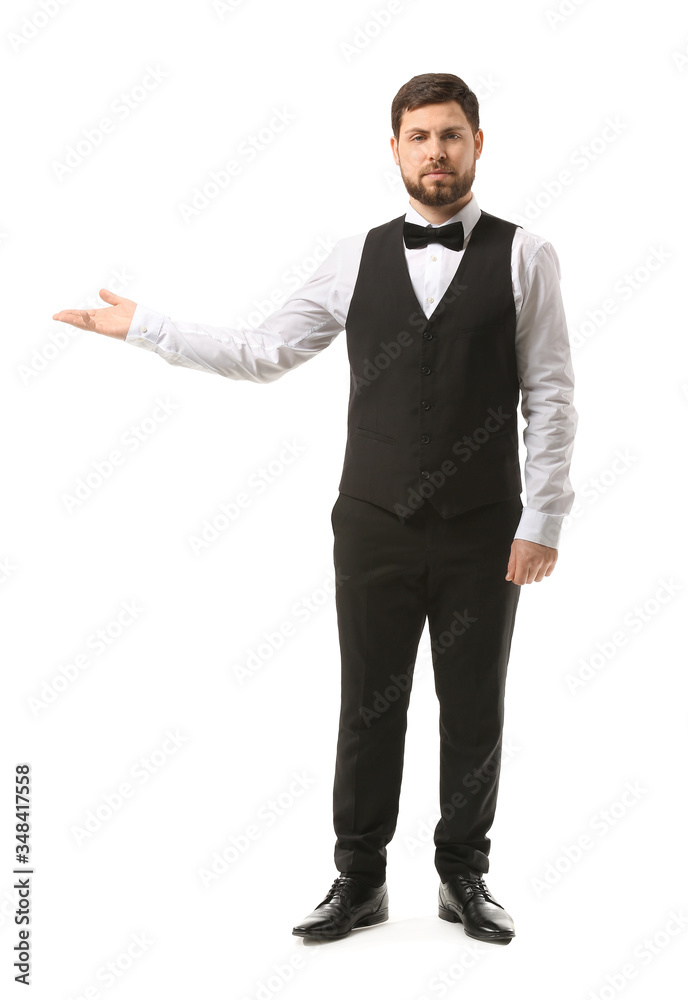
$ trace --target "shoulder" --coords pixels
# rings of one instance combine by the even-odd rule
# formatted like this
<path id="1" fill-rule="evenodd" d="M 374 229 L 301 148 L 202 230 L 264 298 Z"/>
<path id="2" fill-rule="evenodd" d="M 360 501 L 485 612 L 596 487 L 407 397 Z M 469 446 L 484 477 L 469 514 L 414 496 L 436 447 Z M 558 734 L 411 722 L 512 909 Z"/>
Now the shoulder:
<path id="1" fill-rule="evenodd" d="M 341 270 L 348 272 L 358 269 L 365 244 L 369 238 L 374 239 L 397 226 L 400 230 L 405 216 L 401 217 L 352 235 L 339 239 L 335 245 L 331 255 L 334 264 Z"/>
<path id="2" fill-rule="evenodd" d="M 526 229 L 519 225 L 514 232 L 513 250 L 514 260 L 522 273 L 528 272 L 535 265 L 554 269 L 559 277 L 559 260 L 553 245 L 549 240 Z"/>

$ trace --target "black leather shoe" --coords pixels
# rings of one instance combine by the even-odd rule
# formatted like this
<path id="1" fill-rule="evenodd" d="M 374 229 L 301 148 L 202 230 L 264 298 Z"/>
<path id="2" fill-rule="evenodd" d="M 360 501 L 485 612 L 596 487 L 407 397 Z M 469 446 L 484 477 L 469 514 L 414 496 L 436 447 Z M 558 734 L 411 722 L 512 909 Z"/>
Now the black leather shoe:
<path id="1" fill-rule="evenodd" d="M 469 937 L 487 942 L 508 943 L 515 935 L 513 920 L 503 907 L 492 897 L 479 872 L 474 872 L 469 876 L 457 874 L 450 877 L 447 882 L 441 882 L 439 892 L 439 915 L 442 919 L 463 924 L 465 932 Z"/>
<path id="2" fill-rule="evenodd" d="M 366 927 L 388 920 L 388 896 L 386 883 L 376 888 L 368 886 L 352 876 L 340 875 L 333 883 L 326 897 L 309 916 L 292 929 L 294 935 L 328 940 L 341 938 L 349 934 L 353 928 Z"/>

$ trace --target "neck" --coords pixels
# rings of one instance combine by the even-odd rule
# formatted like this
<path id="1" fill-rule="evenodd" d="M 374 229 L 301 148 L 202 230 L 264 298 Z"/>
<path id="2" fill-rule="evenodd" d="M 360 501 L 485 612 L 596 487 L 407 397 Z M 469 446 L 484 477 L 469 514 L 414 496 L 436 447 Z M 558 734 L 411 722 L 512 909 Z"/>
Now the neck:
<path id="1" fill-rule="evenodd" d="M 436 225 L 440 225 L 444 223 L 468 204 L 472 197 L 472 192 L 469 193 L 457 201 L 449 205 L 443 206 L 427 206 L 411 196 L 410 203 L 415 210 L 428 222 Z"/>

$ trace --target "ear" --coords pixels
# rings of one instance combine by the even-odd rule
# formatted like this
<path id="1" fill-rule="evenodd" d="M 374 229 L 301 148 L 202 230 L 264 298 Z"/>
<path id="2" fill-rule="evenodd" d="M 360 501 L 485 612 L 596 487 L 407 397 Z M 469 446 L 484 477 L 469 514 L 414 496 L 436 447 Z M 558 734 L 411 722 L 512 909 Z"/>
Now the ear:
<path id="1" fill-rule="evenodd" d="M 400 163 L 398 153 L 398 144 L 396 138 L 392 135 L 390 142 L 395 162 L 398 166 Z"/>
<path id="2" fill-rule="evenodd" d="M 480 158 L 482 153 L 484 136 L 482 129 L 479 128 L 476 133 L 475 138 L 475 153 L 476 159 Z"/>

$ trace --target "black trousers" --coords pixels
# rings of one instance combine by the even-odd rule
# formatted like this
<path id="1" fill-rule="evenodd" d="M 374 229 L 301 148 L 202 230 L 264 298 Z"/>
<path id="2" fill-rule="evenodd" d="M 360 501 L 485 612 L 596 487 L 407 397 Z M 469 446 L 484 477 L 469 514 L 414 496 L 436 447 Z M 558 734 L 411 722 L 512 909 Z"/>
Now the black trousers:
<path id="1" fill-rule="evenodd" d="M 341 654 L 341 703 L 333 795 L 335 842 L 334 857 L 338 872 L 355 875 L 375 886 L 386 880 L 386 848 L 396 830 L 402 775 L 407 713 L 418 646 L 427 616 L 431 643 L 435 688 L 439 703 L 441 817 L 434 832 L 435 866 L 443 882 L 453 873 L 488 872 L 490 841 L 487 834 L 494 820 L 500 770 L 506 672 L 520 587 L 505 579 L 512 540 L 522 512 L 520 496 L 485 505 L 444 520 L 428 501 L 405 521 L 377 505 L 340 493 L 332 510 L 337 615 Z"/>

